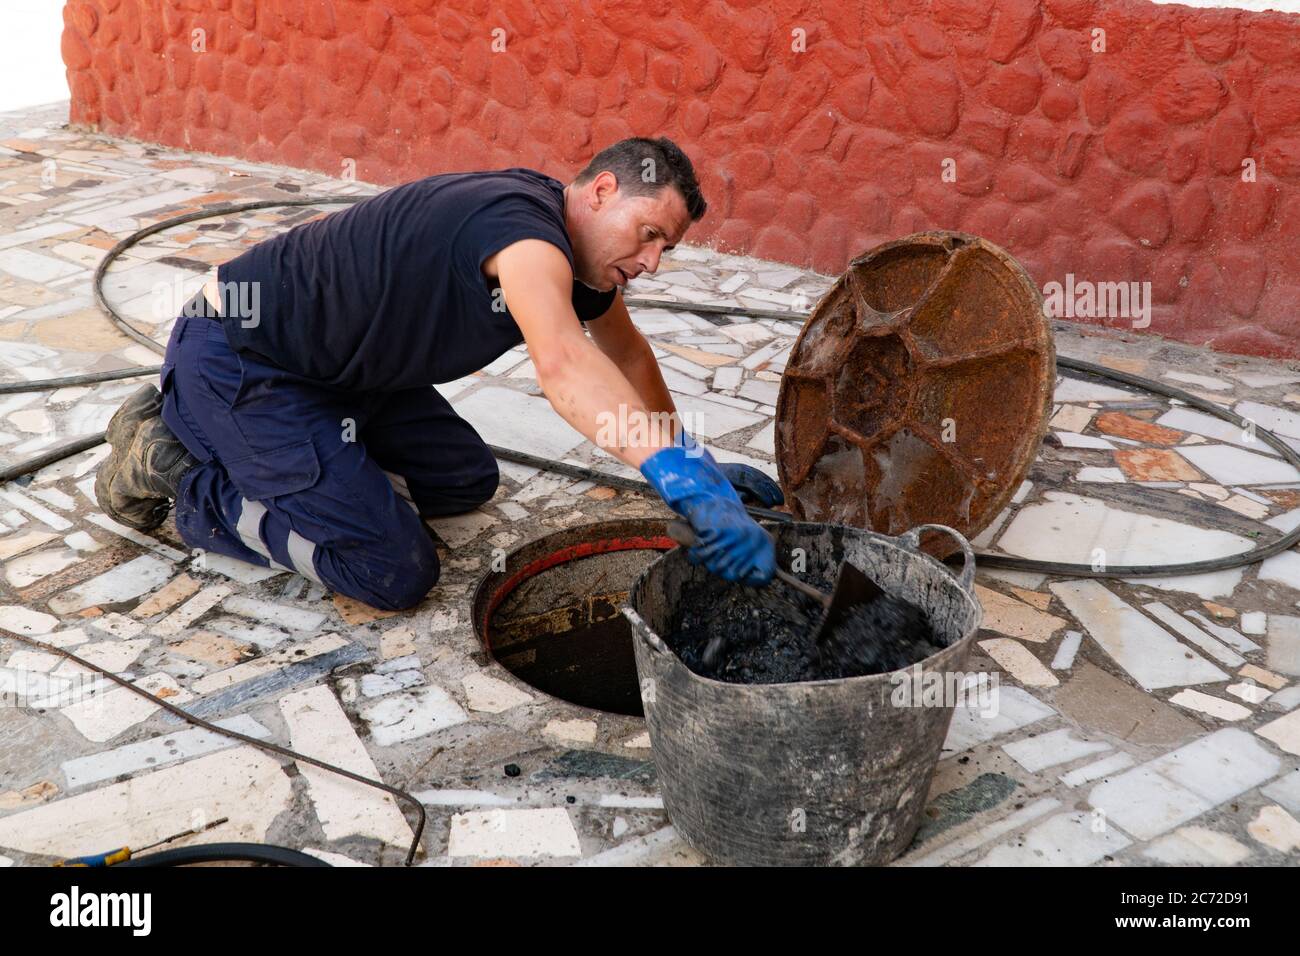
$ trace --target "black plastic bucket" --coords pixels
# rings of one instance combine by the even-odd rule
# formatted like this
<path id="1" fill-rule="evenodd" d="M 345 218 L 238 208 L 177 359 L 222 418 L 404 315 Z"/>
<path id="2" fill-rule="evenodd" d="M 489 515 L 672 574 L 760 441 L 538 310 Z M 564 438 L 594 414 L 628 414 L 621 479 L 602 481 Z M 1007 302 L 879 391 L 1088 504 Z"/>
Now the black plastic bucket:
<path id="1" fill-rule="evenodd" d="M 925 610 L 942 650 L 906 671 L 834 680 L 768 684 L 723 683 L 693 674 L 659 636 L 676 631 L 683 585 L 700 583 L 707 572 L 689 563 L 680 547 L 657 560 L 637 579 L 624 612 L 631 623 L 640 689 L 663 799 L 672 823 L 686 841 L 717 863 L 745 865 L 871 865 L 889 862 L 907 847 L 920 824 L 928 790 L 953 713 L 954 700 L 945 693 L 939 702 L 899 692 L 905 681 L 925 681 L 925 674 L 950 676 L 962 670 L 981 619 L 981 607 L 973 595 L 974 558 L 963 536 L 946 526 L 924 525 L 898 538 L 838 525 L 791 523 L 772 528 L 783 565 L 794 548 L 804 549 L 809 577 L 831 578 L 841 559 L 850 561 L 887 590 Z M 966 562 L 957 579 L 939 562 L 917 550 L 922 530 L 950 533 L 958 540 Z"/>

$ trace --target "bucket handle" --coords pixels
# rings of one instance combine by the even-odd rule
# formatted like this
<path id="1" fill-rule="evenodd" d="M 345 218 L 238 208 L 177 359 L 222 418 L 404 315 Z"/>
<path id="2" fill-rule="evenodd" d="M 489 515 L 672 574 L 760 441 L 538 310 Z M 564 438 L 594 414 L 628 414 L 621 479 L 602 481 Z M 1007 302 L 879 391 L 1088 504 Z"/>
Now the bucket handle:
<path id="1" fill-rule="evenodd" d="M 968 593 L 972 593 L 975 570 L 975 556 L 967 539 L 955 529 L 941 524 L 921 524 L 899 536 L 898 541 L 901 546 L 913 551 L 919 551 L 921 533 L 927 530 L 945 532 L 957 542 L 963 555 L 963 565 L 957 577 L 959 585 Z"/>

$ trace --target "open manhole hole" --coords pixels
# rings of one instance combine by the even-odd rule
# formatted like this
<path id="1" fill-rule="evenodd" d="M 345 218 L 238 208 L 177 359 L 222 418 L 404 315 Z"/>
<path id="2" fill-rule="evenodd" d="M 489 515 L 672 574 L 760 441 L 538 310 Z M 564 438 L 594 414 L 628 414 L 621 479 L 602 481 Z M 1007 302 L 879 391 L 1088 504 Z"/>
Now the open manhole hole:
<path id="1" fill-rule="evenodd" d="M 481 581 L 474 596 L 474 626 L 488 653 L 519 679 L 549 695 L 593 709 L 641 717 L 642 713 L 631 629 L 620 609 L 640 572 L 675 543 L 667 536 L 665 520 L 625 519 L 578 526 L 527 543 L 506 556 L 503 570 L 492 569 Z"/>

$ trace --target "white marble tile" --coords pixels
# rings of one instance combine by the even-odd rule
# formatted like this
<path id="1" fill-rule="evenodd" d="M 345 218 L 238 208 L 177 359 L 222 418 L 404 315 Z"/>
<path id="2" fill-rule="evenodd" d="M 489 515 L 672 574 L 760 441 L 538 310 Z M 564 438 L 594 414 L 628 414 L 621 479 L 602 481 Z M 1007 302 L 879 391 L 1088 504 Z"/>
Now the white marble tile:
<path id="1" fill-rule="evenodd" d="M 1104 438 L 1082 434 L 1061 431 L 1057 431 L 1053 433 L 1063 448 L 1086 449 L 1115 449 L 1116 445 Z"/>
<path id="2" fill-rule="evenodd" d="M 148 548 L 166 559 L 179 562 L 187 558 L 186 554 L 145 535 L 111 520 L 104 515 L 96 513 L 92 513 L 85 516 L 86 520 L 116 535 Z M 85 480 L 93 485 L 93 476 Z M 88 495 L 93 502 L 93 496 Z"/>
<path id="3" fill-rule="evenodd" d="M 1102 402 L 1136 400 L 1144 397 L 1140 394 L 1115 387 L 1081 379 L 1062 376 L 1055 387 L 1054 400 L 1059 403 L 1097 401 Z"/>
<path id="4" fill-rule="evenodd" d="M 1267 632 L 1267 616 L 1265 612 L 1242 612 L 1240 620 L 1240 629 L 1243 634 L 1262 635 Z"/>
<path id="5" fill-rule="evenodd" d="M 589 744 L 594 743 L 597 731 L 597 723 L 593 720 L 584 720 L 580 719 L 562 720 L 556 719 L 548 722 L 543 729 L 543 734 L 570 744 Z"/>
<path id="6" fill-rule="evenodd" d="M 192 624 L 200 617 L 215 607 L 232 594 L 233 588 L 228 585 L 213 585 L 204 588 L 156 624 L 150 627 L 151 632 L 160 636 L 168 636 L 176 634 Z"/>
<path id="7" fill-rule="evenodd" d="M 1082 641 L 1082 632 L 1076 631 L 1068 631 L 1059 644 L 1050 666 L 1054 670 L 1067 670 L 1072 666 Z"/>
<path id="8" fill-rule="evenodd" d="M 141 595 L 165 583 L 173 574 L 174 568 L 171 563 L 149 555 L 143 555 L 65 591 L 49 600 L 48 606 L 58 614 L 69 614 L 97 605 L 124 602 Z"/>
<path id="9" fill-rule="evenodd" d="M 1053 816 L 1030 830 L 1021 838 L 994 848 L 990 853 L 972 865 L 979 866 L 1087 866 L 1128 847 L 1133 841 L 1113 828 L 1099 825 L 1092 814 L 1077 811 Z"/>
<path id="10" fill-rule="evenodd" d="M 111 612 L 88 619 L 88 625 L 98 630 L 119 638 L 135 638 L 144 632 L 145 628 L 140 622 L 117 612 Z"/>
<path id="11" fill-rule="evenodd" d="M 132 640 L 102 641 L 84 644 L 76 649 L 77 656 L 114 674 L 122 674 L 153 643 L 149 638 Z M 65 660 L 54 670 L 57 675 L 86 674 L 94 672 L 70 660 Z"/>
<path id="12" fill-rule="evenodd" d="M 725 366 L 714 369 L 712 384 L 712 388 L 716 390 L 729 390 L 739 388 L 743 378 L 743 372 L 741 368 L 733 366 Z"/>
<path id="13" fill-rule="evenodd" d="M 1131 755 L 1121 752 L 1113 754 L 1061 775 L 1059 779 L 1068 787 L 1073 787 L 1110 776 L 1133 765 L 1135 761 Z"/>
<path id="14" fill-rule="evenodd" d="M 659 362 L 661 369 L 666 366 L 697 380 L 703 381 L 709 378 L 713 370 L 700 365 L 681 356 L 671 355 L 664 358 Z"/>
<path id="15" fill-rule="evenodd" d="M 1084 406 L 1067 404 L 1061 406 L 1049 423 L 1049 427 L 1071 433 L 1082 433 L 1091 421 L 1095 413 L 1093 409 Z"/>
<path id="16" fill-rule="evenodd" d="M 358 713 L 370 725 L 372 741 L 379 746 L 388 746 L 418 737 L 462 723 L 469 719 L 464 710 L 440 687 L 431 685 L 410 691 L 387 696 L 362 707 Z"/>
<path id="17" fill-rule="evenodd" d="M 1153 771 L 1145 764 L 1097 785 L 1091 791 L 1088 798 L 1090 805 L 1103 811 L 1111 822 L 1140 839 L 1148 840 L 1191 820 L 1213 808 L 1213 802 Z"/>
<path id="18" fill-rule="evenodd" d="M 1090 636 L 1145 690 L 1229 679 L 1227 674 L 1179 642 L 1169 633 L 1094 580 L 1056 582 L 1049 587 L 1081 624 Z"/>
<path id="19" fill-rule="evenodd" d="M 1271 741 L 1286 752 L 1295 755 L 1300 755 L 1300 710 L 1295 710 L 1287 714 L 1267 723 L 1256 729 L 1256 733 Z"/>
<path id="20" fill-rule="evenodd" d="M 1226 644 L 1244 653 L 1260 650 L 1259 645 L 1245 637 L 1232 628 L 1211 621 L 1198 611 L 1188 609 L 1184 614 L 1200 624 L 1202 628 L 1210 633 Z"/>
<path id="21" fill-rule="evenodd" d="M 241 745 L 236 739 L 197 727 L 154 737 L 91 755 L 67 760 L 61 766 L 69 790 L 144 770 L 152 770 L 170 764 Z M 227 719 L 212 721 L 215 725 L 259 739 L 267 739 L 271 732 L 249 715 L 238 715 Z"/>
<path id="22" fill-rule="evenodd" d="M 492 677 L 476 670 L 461 677 L 461 683 L 466 695 L 469 709 L 477 712 L 500 713 L 520 705 L 532 702 L 533 697 L 503 680 Z"/>
<path id="23" fill-rule="evenodd" d="M 751 379 L 743 384 L 740 388 L 738 394 L 742 397 L 764 404 L 775 405 L 778 398 L 779 386 L 775 383 Z"/>
<path id="24" fill-rule="evenodd" d="M 254 644 L 264 649 L 278 646 L 290 636 L 277 628 L 251 622 L 241 618 L 226 616 L 219 616 L 205 623 L 205 628 L 244 644 Z"/>
<path id="25" fill-rule="evenodd" d="M 61 277 L 75 275 L 83 271 L 83 267 L 51 256 L 43 255 L 26 249 L 13 248 L 0 251 L 0 270 L 18 278 L 38 284 L 44 284 Z"/>
<path id="26" fill-rule="evenodd" d="M 1078 759 L 1085 756 L 1110 750 L 1111 745 L 1101 741 L 1088 741 L 1075 738 L 1071 729 L 1063 728 L 1002 745 L 1002 749 L 1027 770 L 1034 773 L 1048 767 Z"/>
<path id="27" fill-rule="evenodd" d="M 1221 720 L 1235 721 L 1247 718 L 1252 714 L 1250 709 L 1228 700 L 1187 688 L 1170 697 L 1170 703 L 1208 715 Z"/>
<path id="28" fill-rule="evenodd" d="M 684 374 L 670 367 L 661 366 L 660 370 L 665 382 L 674 396 L 674 402 L 677 395 L 683 395 L 698 396 L 703 395 L 709 391 L 707 384 L 703 381 Z"/>
<path id="29" fill-rule="evenodd" d="M 263 623 L 299 631 L 314 631 L 324 623 L 326 616 L 316 612 L 286 605 L 263 601 L 241 595 L 233 595 L 222 601 L 222 608 L 231 613 L 254 619 Z"/>
<path id="30" fill-rule="evenodd" d="M 9 486 L 0 489 L 0 496 L 12 506 L 25 512 L 55 530 L 62 531 L 72 528 L 71 522 Z"/>
<path id="31" fill-rule="evenodd" d="M 701 397 L 684 396 L 676 401 L 677 407 L 692 433 L 698 437 L 706 439 L 716 439 L 733 431 L 751 426 L 763 421 L 763 416 Z"/>
<path id="32" fill-rule="evenodd" d="M 374 673 L 363 675 L 360 680 L 360 689 L 362 696 L 369 698 L 377 697 L 418 686 L 426 683 L 423 673 L 413 668 L 389 673 Z"/>
<path id="33" fill-rule="evenodd" d="M 775 334 L 773 329 L 768 324 L 757 322 L 741 323 L 720 326 L 716 329 L 720 334 L 724 335 L 743 345 L 759 345 L 773 338 Z"/>
<path id="34" fill-rule="evenodd" d="M 1241 401 L 1233 408 L 1237 414 L 1261 427 L 1280 435 L 1300 439 L 1300 414 L 1270 405 L 1252 401 Z"/>
<path id="35" fill-rule="evenodd" d="M 4 572 L 6 580 L 11 587 L 22 589 L 48 576 L 78 564 L 83 560 L 83 556 L 73 549 L 60 548 L 50 550 L 31 552 L 11 559 L 5 563 Z"/>
<path id="36" fill-rule="evenodd" d="M 1293 373 L 1269 373 L 1246 371 L 1235 371 L 1231 373 L 1241 382 L 1252 388 L 1270 388 L 1278 385 L 1289 384 L 1300 380 L 1300 375 Z"/>
<path id="37" fill-rule="evenodd" d="M 1245 659 L 1238 653 L 1203 631 L 1165 605 L 1156 602 L 1143 605 L 1144 609 L 1162 623 L 1224 665 L 1231 667 L 1239 667 L 1245 663 Z"/>
<path id="38" fill-rule="evenodd" d="M 1180 446 L 1179 452 L 1201 471 L 1222 484 L 1235 485 L 1253 485 L 1300 480 L 1300 472 L 1285 462 L 1228 445 L 1197 445 L 1193 446 Z"/>
<path id="39" fill-rule="evenodd" d="M 1261 789 L 1261 795 L 1283 806 L 1290 811 L 1300 813 L 1300 770 L 1295 770 L 1278 779 Z"/>
<path id="40" fill-rule="evenodd" d="M 1296 591 L 1300 591 L 1300 553 L 1293 551 L 1285 551 L 1264 560 L 1259 566 L 1258 577 L 1259 581 L 1269 581 L 1282 584 Z"/>
<path id="41" fill-rule="evenodd" d="M 18 634 L 31 635 L 43 635 L 59 624 L 58 618 L 23 606 L 11 605 L 9 606 L 0 606 L 0 629 Z"/>
<path id="42" fill-rule="evenodd" d="M 1082 483 L 1125 483 L 1127 479 L 1120 468 L 1085 466 L 1078 471 L 1075 480 Z"/>
<path id="43" fill-rule="evenodd" d="M 1184 562 L 1189 554 L 1205 559 L 1244 552 L 1255 546 L 1252 540 L 1230 533 L 1122 510 L 1093 498 L 1060 492 L 1046 492 L 1044 502 L 1023 505 L 999 540 L 998 546 L 1009 553 L 1041 560 L 1093 564 L 1099 549 L 1107 565 Z"/>
<path id="44" fill-rule="evenodd" d="M 82 627 L 69 629 L 55 633 L 32 635 L 37 639 L 46 644 L 56 647 L 67 649 L 86 643 L 90 638 Z"/>
<path id="45" fill-rule="evenodd" d="M 1262 703 L 1270 696 L 1272 692 L 1249 680 L 1230 685 L 1225 688 L 1226 692 L 1241 699 L 1250 704 L 1257 704 Z"/>
<path id="46" fill-rule="evenodd" d="M 440 538 L 451 548 L 458 549 L 478 538 L 483 532 L 497 524 L 498 520 L 492 515 L 479 511 L 472 511 L 460 515 L 427 519 L 427 523 L 435 530 Z"/>
<path id="47" fill-rule="evenodd" d="M 195 560 L 195 568 L 221 574 L 241 584 L 255 584 L 287 572 L 283 569 L 264 567 L 213 552 L 202 551 Z"/>
<path id="48" fill-rule="evenodd" d="M 1249 858 L 1251 850 L 1227 834 L 1197 826 L 1187 826 L 1154 840 L 1141 851 L 1143 856 L 1171 866 L 1233 866 Z"/>
<path id="49" fill-rule="evenodd" d="M 1276 453 L 1256 437 L 1252 437 L 1239 426 L 1207 414 L 1184 407 L 1176 407 L 1156 419 L 1156 424 L 1196 434 L 1210 439 L 1240 446 L 1262 454 L 1276 457 Z"/>
<path id="50" fill-rule="evenodd" d="M 6 560 L 30 550 L 48 542 L 57 539 L 58 535 L 52 532 L 38 531 L 30 531 L 23 534 L 0 538 L 0 560 Z"/>
<path id="51" fill-rule="evenodd" d="M 1053 687 L 1059 685 L 1059 680 L 1023 645 L 1010 638 L 998 638 L 978 642 L 979 646 L 1003 669 L 1024 686 Z"/>
<path id="52" fill-rule="evenodd" d="M 775 455 L 774 442 L 774 435 L 775 421 L 770 423 L 758 431 L 745 446 L 770 455 Z"/>
<path id="53" fill-rule="evenodd" d="M 142 847 L 192 829 L 196 820 L 212 821 L 225 817 L 230 821 L 173 844 L 225 842 L 264 842 L 273 820 L 291 806 L 292 787 L 278 760 L 249 746 L 241 746 L 46 804 L 0 818 L 0 845 L 27 853 L 61 857 L 101 853 L 107 848 L 121 846 Z"/>
<path id="54" fill-rule="evenodd" d="M 412 832 L 391 795 L 304 762 L 298 762 L 298 769 L 305 779 L 314 810 L 327 840 L 366 837 L 391 846 L 403 846 L 409 843 Z M 287 726 L 291 748 L 365 777 L 378 779 L 381 775 L 349 720 L 328 686 L 320 685 L 285 695 L 279 699 L 279 708 Z"/>
<path id="55" fill-rule="evenodd" d="M 452 858 L 467 857 L 581 857 L 581 847 L 576 830 L 566 810 L 562 808 L 536 808 L 532 809 L 496 809 L 455 814 L 452 818 L 448 842 L 448 853 Z"/>
<path id="56" fill-rule="evenodd" d="M 1281 853 L 1291 854 L 1300 848 L 1300 822 L 1279 806 L 1270 805 L 1261 808 L 1247 826 L 1248 833 L 1257 841 Z"/>
<path id="57" fill-rule="evenodd" d="M 992 693 L 989 707 L 981 709 L 980 702 L 961 702 L 954 709 L 952 721 L 943 746 L 942 755 L 946 757 L 966 750 L 997 737 L 1056 714 L 1055 710 L 1019 688 L 1000 685 Z"/>
<path id="58" fill-rule="evenodd" d="M 60 711 L 87 740 L 104 743 L 160 710 L 158 705 L 123 687 L 116 687 L 64 707 Z M 132 683 L 157 696 L 164 690 L 171 692 L 166 698 L 170 704 L 181 704 L 193 699 L 193 694 L 180 687 L 169 674 L 155 673 Z"/>
<path id="59" fill-rule="evenodd" d="M 512 389 L 487 385 L 455 402 L 456 411 L 474 426 L 485 442 L 551 458 L 561 458 L 583 442 L 583 436 L 570 427 L 551 407 L 545 399 L 533 397 Z"/>
<path id="60" fill-rule="evenodd" d="M 1264 704 L 1264 709 L 1269 711 L 1282 712 L 1293 710 L 1300 705 L 1300 684 L 1295 684 L 1281 690 L 1274 692 Z"/>

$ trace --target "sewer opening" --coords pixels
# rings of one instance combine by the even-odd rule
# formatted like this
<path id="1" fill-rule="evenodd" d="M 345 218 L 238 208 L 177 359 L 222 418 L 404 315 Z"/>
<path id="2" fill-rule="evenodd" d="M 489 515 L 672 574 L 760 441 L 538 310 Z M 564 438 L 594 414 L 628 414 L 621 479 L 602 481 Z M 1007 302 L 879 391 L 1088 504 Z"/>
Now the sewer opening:
<path id="1" fill-rule="evenodd" d="M 545 694 L 588 708 L 632 716 L 643 716 L 630 625 L 620 611 L 639 573 L 675 544 L 666 536 L 664 520 L 633 519 L 578 526 L 528 543 L 506 557 L 503 570 L 492 570 L 482 579 L 474 597 L 475 626 L 488 653 L 516 677 Z"/>

